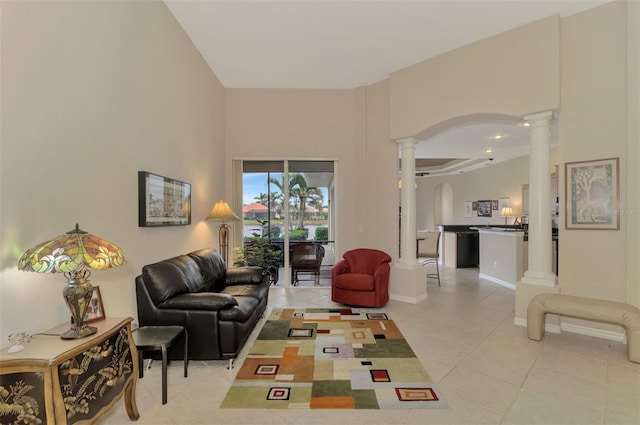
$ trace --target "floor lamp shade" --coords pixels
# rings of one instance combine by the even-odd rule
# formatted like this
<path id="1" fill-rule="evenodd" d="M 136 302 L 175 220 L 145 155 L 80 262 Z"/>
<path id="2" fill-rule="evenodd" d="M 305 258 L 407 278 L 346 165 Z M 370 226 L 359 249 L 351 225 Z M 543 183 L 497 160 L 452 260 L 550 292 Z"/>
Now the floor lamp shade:
<path id="1" fill-rule="evenodd" d="M 19 270 L 41 273 L 63 273 L 67 280 L 67 285 L 63 291 L 63 296 L 71 313 L 73 320 L 71 328 L 59 336 L 63 339 L 75 339 L 84 337 L 97 332 L 97 328 L 85 324 L 84 319 L 93 294 L 93 287 L 89 281 L 91 270 L 105 270 L 120 266 L 127 262 L 121 249 L 113 243 L 79 229 L 78 223 L 75 229 L 47 241 L 43 242 L 28 250 L 19 259 L 18 266 Z"/>
<path id="2" fill-rule="evenodd" d="M 233 212 L 227 203 L 220 199 L 214 206 L 211 212 L 206 218 L 206 220 L 218 221 L 222 221 L 219 227 L 219 245 L 221 254 L 226 264 L 228 261 L 228 226 L 224 221 L 234 221 L 239 219 L 237 215 Z"/>

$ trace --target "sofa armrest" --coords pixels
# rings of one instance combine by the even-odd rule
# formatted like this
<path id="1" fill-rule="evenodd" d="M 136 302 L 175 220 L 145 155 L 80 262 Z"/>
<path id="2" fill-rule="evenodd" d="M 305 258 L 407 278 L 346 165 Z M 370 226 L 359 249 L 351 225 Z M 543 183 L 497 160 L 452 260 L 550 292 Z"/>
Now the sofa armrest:
<path id="1" fill-rule="evenodd" d="M 261 267 L 248 266 L 248 267 L 227 268 L 226 275 L 225 286 L 241 285 L 250 284 L 262 285 L 266 284 L 268 286 L 269 279 L 268 275 L 263 275 Z"/>
<path id="2" fill-rule="evenodd" d="M 190 293 L 178 295 L 167 300 L 157 306 L 160 309 L 195 310 L 216 311 L 239 305 L 233 296 L 226 294 L 207 292 L 201 292 L 199 293 Z"/>

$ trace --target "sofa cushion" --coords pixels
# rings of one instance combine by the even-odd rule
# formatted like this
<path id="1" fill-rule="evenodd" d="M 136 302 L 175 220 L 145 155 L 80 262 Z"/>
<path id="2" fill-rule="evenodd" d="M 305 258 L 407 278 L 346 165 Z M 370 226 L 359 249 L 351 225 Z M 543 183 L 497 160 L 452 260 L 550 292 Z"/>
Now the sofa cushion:
<path id="1" fill-rule="evenodd" d="M 163 261 L 174 263 L 179 269 L 180 269 L 184 276 L 184 283 L 186 286 L 188 292 L 197 292 L 208 291 L 210 287 L 210 281 L 205 280 L 200 270 L 199 264 L 191 257 L 187 255 L 180 255 Z"/>
<path id="2" fill-rule="evenodd" d="M 225 294 L 206 292 L 201 292 L 199 293 L 187 293 L 175 296 L 158 305 L 158 308 L 163 309 L 199 310 L 215 311 L 239 305 L 233 296 Z"/>
<path id="3" fill-rule="evenodd" d="M 259 300 L 266 298 L 268 290 L 268 287 L 261 285 L 246 285 L 238 285 L 228 286 L 220 293 L 234 297 L 243 296 L 247 296 Z"/>
<path id="4" fill-rule="evenodd" d="M 227 270 L 225 286 L 241 284 L 255 284 L 257 285 L 262 284 L 265 279 L 265 275 L 262 273 L 262 269 L 260 267 L 252 266 L 244 266 L 246 267 L 234 268 L 230 268 Z"/>
<path id="5" fill-rule="evenodd" d="M 235 321 L 243 323 L 250 319 L 252 315 L 254 315 L 259 303 L 257 299 L 247 296 L 239 296 L 235 297 L 238 305 L 231 308 L 223 309 L 218 311 L 219 320 L 224 321 Z"/>
<path id="6" fill-rule="evenodd" d="M 188 288 L 184 274 L 177 265 L 170 262 L 163 261 L 161 262 L 143 266 L 142 273 L 143 279 L 148 292 L 155 305 L 163 302 L 175 296 L 188 292 Z"/>
<path id="7" fill-rule="evenodd" d="M 216 250 L 212 248 L 207 248 L 195 251 L 188 254 L 198 265 L 203 279 L 207 284 L 208 288 L 206 290 L 217 292 L 220 292 L 225 286 L 226 266 L 222 258 Z"/>

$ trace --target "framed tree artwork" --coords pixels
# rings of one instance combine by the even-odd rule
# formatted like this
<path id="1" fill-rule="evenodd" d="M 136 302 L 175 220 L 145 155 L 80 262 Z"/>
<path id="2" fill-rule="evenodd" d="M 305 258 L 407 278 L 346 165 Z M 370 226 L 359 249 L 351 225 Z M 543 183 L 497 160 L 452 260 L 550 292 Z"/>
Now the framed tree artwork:
<path id="1" fill-rule="evenodd" d="M 571 162 L 565 163 L 565 200 L 566 204 L 565 217 L 565 228 L 571 230 L 579 229 L 592 230 L 620 230 L 619 207 L 619 158 L 608 158 L 598 160 Z"/>

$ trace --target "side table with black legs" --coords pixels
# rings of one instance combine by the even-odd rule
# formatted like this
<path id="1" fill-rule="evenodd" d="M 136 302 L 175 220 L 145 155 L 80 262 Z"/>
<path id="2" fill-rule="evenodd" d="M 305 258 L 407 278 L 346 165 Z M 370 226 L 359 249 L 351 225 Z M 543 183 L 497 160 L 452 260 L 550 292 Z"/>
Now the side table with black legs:
<path id="1" fill-rule="evenodd" d="M 180 335 L 184 334 L 184 377 L 187 377 L 188 371 L 188 332 L 181 326 L 144 326 L 133 330 L 132 334 L 136 347 L 139 352 L 139 378 L 143 378 L 143 373 L 144 367 L 143 365 L 144 357 L 141 352 L 162 350 L 162 404 L 167 404 L 167 366 L 168 362 L 167 353 L 168 348 Z"/>

